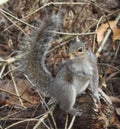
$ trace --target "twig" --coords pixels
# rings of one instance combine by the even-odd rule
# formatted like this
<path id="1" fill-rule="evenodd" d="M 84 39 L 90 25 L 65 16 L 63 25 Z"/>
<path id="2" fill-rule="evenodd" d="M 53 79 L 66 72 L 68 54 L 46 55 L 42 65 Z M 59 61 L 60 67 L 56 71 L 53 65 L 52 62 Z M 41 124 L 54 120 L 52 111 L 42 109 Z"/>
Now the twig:
<path id="1" fill-rule="evenodd" d="M 74 123 L 76 116 L 73 116 L 73 117 L 69 126 L 68 129 L 71 129 Z"/>
<path id="2" fill-rule="evenodd" d="M 103 15 L 99 20 L 96 26 L 96 28 L 95 32 L 97 32 L 97 30 L 99 26 L 99 25 L 104 17 Z M 94 38 L 93 49 L 93 53 L 95 50 L 95 41 L 96 35 L 95 33 Z"/>
<path id="3" fill-rule="evenodd" d="M 116 97 L 112 96 L 109 96 L 111 100 L 114 104 L 120 104 L 120 99 Z"/>
<path id="4" fill-rule="evenodd" d="M 30 119 L 26 119 L 21 121 L 15 122 L 17 123 L 12 124 L 4 129 L 10 129 L 10 128 L 15 126 L 21 123 L 28 122 L 29 121 L 33 121 L 37 122 L 38 120 L 39 119 L 32 118 Z"/>
<path id="5" fill-rule="evenodd" d="M 120 19 L 120 12 L 119 14 L 115 21 L 115 24 L 117 24 Z"/>
<path id="6" fill-rule="evenodd" d="M 67 129 L 68 123 L 68 113 L 66 116 L 65 128 L 66 129 Z"/>
<path id="7" fill-rule="evenodd" d="M 21 98 L 18 90 L 17 87 L 13 74 L 14 73 L 10 73 L 10 75 L 11 75 L 14 86 L 16 93 L 22 106 L 24 107 L 24 106 L 23 102 Z M 11 69 L 10 66 L 9 68 Z"/>
<path id="8" fill-rule="evenodd" d="M 0 79 L 2 79 L 2 75 L 5 69 L 7 64 L 5 64 L 7 63 L 3 64 L 3 66 L 0 72 Z"/>
<path id="9" fill-rule="evenodd" d="M 57 129 L 57 125 L 54 117 L 52 111 L 50 111 L 50 114 L 52 118 L 55 128 L 56 129 Z"/>
<path id="10" fill-rule="evenodd" d="M 119 43 L 114 56 L 113 59 L 113 61 L 111 62 L 113 62 L 115 58 L 116 58 L 120 48 L 120 41 L 119 39 Z"/>
<path id="11" fill-rule="evenodd" d="M 22 66 L 19 66 L 13 69 L 8 71 L 1 76 L 1 78 L 3 78 L 8 75 L 8 74 L 17 70 Z"/>
<path id="12" fill-rule="evenodd" d="M 52 112 L 54 110 L 54 106 L 53 105 L 50 109 L 47 104 L 39 92 L 38 93 L 42 101 L 45 105 L 50 114 L 51 117 L 54 125 L 55 129 L 57 129 L 57 125 Z"/>
<path id="13" fill-rule="evenodd" d="M 30 38 L 23 30 L 23 29 L 14 22 L 13 22 L 14 21 L 10 19 L 5 13 L 1 12 L 11 23 L 13 23 L 13 25 L 14 25 L 22 32 L 23 32 L 24 35 L 29 39 Z"/>
<path id="14" fill-rule="evenodd" d="M 120 73 L 119 71 L 113 73 L 108 77 L 106 78 L 106 82 L 107 82 L 113 77 Z"/>
<path id="15" fill-rule="evenodd" d="M 0 88 L 0 91 L 7 93 L 14 96 L 18 97 L 16 94 L 10 91 Z M 21 98 L 22 99 L 27 102 L 33 105 L 34 103 L 31 101 L 27 99 L 22 97 L 22 96 L 20 96 Z"/>
<path id="16" fill-rule="evenodd" d="M 90 1 L 90 3 L 97 7 L 101 10 L 106 11 L 104 12 L 110 13 L 110 11 L 105 9 L 100 6 L 95 2 Z"/>
<path id="17" fill-rule="evenodd" d="M 109 27 L 102 42 L 96 53 L 97 58 L 100 54 L 100 53 L 102 50 L 106 42 L 112 31 Z M 120 18 L 120 14 L 119 14 L 115 21 L 115 24 L 117 24 Z"/>
<path id="18" fill-rule="evenodd" d="M 14 117 L 16 118 L 12 117 L 12 116 L 20 114 L 21 112 L 26 110 L 27 109 L 23 108 L 22 109 L 18 111 L 11 114 L 7 114 L 7 116 L 3 117 L 0 118 L 0 121 L 6 120 L 10 119 L 8 120 L 16 120 L 14 121 L 18 120 L 22 120 L 26 118 L 20 118 Z M 35 118 L 37 119 L 36 116 Z"/>
<path id="19" fill-rule="evenodd" d="M 97 63 L 100 65 L 107 66 L 112 68 L 120 72 L 120 69 L 110 64 L 101 63 Z"/>
<path id="20" fill-rule="evenodd" d="M 37 129 L 40 125 L 42 123 L 49 129 L 50 129 L 44 122 L 44 120 L 48 117 L 48 113 L 46 114 L 42 117 L 40 118 L 36 124 L 33 129 Z"/>
<path id="21" fill-rule="evenodd" d="M 48 6 L 53 5 L 71 5 L 69 4 L 74 5 L 81 5 L 88 4 L 90 3 L 78 2 L 50 2 L 46 4 L 37 9 L 23 18 L 21 19 L 18 18 L 13 15 L 2 9 L 0 9 L 0 12 L 2 12 L 12 17 L 18 21 L 25 24 L 26 25 L 30 26 L 32 28 L 36 29 L 36 27 L 29 24 L 24 21 L 22 21 L 26 18 L 27 18 L 35 13 Z M 11 28 L 13 25 L 15 24 L 11 25 Z"/>
<path id="22" fill-rule="evenodd" d="M 28 17 L 39 11 L 44 8 L 48 6 L 55 5 L 81 5 L 90 4 L 86 2 L 50 2 L 46 4 L 45 4 L 31 13 L 26 17 Z"/>
<path id="23" fill-rule="evenodd" d="M 96 53 L 97 58 L 100 54 L 100 53 L 102 50 L 106 42 L 112 31 L 110 28 L 108 28 L 107 33 L 106 33 L 104 38 L 101 44 Z"/>
<path id="24" fill-rule="evenodd" d="M 104 100 L 108 105 L 112 105 L 112 101 L 110 99 L 102 90 L 102 89 L 99 88 L 99 93 L 102 99 L 104 99 Z"/>
<path id="25" fill-rule="evenodd" d="M 88 34 L 88 35 L 93 33 L 86 33 L 92 27 L 93 27 L 94 25 L 98 23 L 96 22 L 92 25 L 86 29 L 82 33 L 75 33 L 76 35 L 73 34 L 73 35 L 68 35 L 58 39 L 58 40 L 55 40 L 55 42 L 59 44 L 53 48 L 49 50 L 48 53 L 50 53 L 56 49 L 68 43 L 68 41 L 74 39 L 77 36 L 77 34 L 79 35 L 85 35 L 85 34 Z M 65 34 L 67 34 L 66 32 Z M 94 32 L 93 32 L 94 33 Z M 70 34 L 71 34 L 71 33 Z"/>
<path id="26" fill-rule="evenodd" d="M 95 32 L 83 33 L 72 33 L 60 32 L 54 31 L 50 31 L 50 32 L 58 34 L 67 35 L 74 36 L 87 35 L 91 35 L 95 34 Z"/>
<path id="27" fill-rule="evenodd" d="M 49 112 L 53 121 L 55 128 L 56 129 L 57 129 L 57 124 L 56 123 L 53 115 L 52 112 L 54 109 L 54 107 L 50 107 L 52 108 L 50 109 L 44 99 L 41 95 L 39 91 L 38 94 L 40 96 L 41 100 L 42 101 Z M 29 76 L 24 75 L 26 78 L 33 86 L 34 88 L 34 85 L 28 77 Z"/>
<path id="28" fill-rule="evenodd" d="M 7 59 L 0 58 L 0 63 L 3 63 L 9 64 L 21 59 L 22 58 L 24 57 L 26 53 L 22 54 L 20 54 L 16 56 L 12 57 L 11 57 Z M 2 64 L 0 64 L 0 65 L 1 65 Z"/>
<path id="29" fill-rule="evenodd" d="M 59 44 L 52 49 L 48 51 L 50 52 L 47 53 L 49 53 L 62 46 L 68 43 L 68 41 L 74 39 L 76 35 L 69 35 L 65 36 L 61 38 L 60 38 L 57 40 L 54 41 Z M 82 33 L 74 33 L 77 34 L 81 34 L 79 35 L 83 34 L 87 34 L 85 33 L 90 30 L 92 27 L 96 26 L 96 25 L 98 22 L 97 21 L 95 22 L 84 30 Z M 107 16 L 109 17 L 115 13 L 112 13 Z M 103 18 L 102 22 L 106 21 L 104 19 Z M 114 12 L 116 13 L 119 11 Z M 100 23 L 101 23 L 101 22 L 100 21 Z"/>
<path id="30" fill-rule="evenodd" d="M 24 23 L 24 24 L 36 29 L 36 27 L 29 24 L 18 18 L 13 15 L 2 9 L 0 9 L 0 11 L 2 14 L 6 14 L 17 20 L 22 23 Z M 16 24 L 16 23 L 15 22 L 15 24 Z"/>

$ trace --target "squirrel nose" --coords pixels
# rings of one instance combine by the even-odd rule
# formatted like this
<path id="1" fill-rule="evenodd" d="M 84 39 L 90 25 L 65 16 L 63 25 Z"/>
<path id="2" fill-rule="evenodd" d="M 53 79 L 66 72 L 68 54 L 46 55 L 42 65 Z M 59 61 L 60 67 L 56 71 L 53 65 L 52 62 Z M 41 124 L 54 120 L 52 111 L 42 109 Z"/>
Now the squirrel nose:
<path id="1" fill-rule="evenodd" d="M 71 53 L 69 53 L 68 56 L 70 59 L 74 59 L 74 55 Z"/>
<path id="2" fill-rule="evenodd" d="M 69 55 L 67 56 L 71 59 L 75 59 L 75 58 L 78 54 L 79 53 L 75 51 L 75 52 L 67 54 Z"/>

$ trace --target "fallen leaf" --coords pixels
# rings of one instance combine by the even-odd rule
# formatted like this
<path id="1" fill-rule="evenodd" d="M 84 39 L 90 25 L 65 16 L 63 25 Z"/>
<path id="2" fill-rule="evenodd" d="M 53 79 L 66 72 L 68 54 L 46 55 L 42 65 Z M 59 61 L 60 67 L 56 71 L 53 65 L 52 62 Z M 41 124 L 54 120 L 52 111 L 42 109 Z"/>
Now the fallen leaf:
<path id="1" fill-rule="evenodd" d="M 119 115 L 120 117 L 120 108 L 116 108 L 116 112 L 118 116 Z"/>
<path id="2" fill-rule="evenodd" d="M 104 37 L 105 33 L 106 32 L 108 27 L 109 27 L 109 25 L 112 30 L 112 35 L 113 33 L 112 38 L 112 47 L 115 48 L 115 46 L 114 41 L 119 39 L 120 41 L 120 27 L 119 29 L 115 23 L 115 21 L 110 21 L 106 23 L 103 23 L 97 30 L 97 41 L 99 45 L 100 45 L 100 44 L 102 41 Z"/>

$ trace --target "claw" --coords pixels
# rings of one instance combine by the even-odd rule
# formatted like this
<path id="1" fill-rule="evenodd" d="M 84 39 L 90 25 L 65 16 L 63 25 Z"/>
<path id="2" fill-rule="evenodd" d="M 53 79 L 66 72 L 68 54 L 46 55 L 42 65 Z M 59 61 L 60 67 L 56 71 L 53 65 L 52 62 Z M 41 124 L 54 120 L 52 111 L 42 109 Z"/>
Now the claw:
<path id="1" fill-rule="evenodd" d="M 77 109 L 76 114 L 74 115 L 79 116 L 81 116 L 83 112 L 83 110 L 81 109 Z"/>

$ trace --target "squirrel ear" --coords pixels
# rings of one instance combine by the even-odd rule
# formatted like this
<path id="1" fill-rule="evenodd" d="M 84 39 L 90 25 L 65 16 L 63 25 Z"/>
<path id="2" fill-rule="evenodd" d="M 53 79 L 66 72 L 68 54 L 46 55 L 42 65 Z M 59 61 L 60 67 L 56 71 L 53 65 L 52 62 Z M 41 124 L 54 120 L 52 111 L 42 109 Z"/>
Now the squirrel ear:
<path id="1" fill-rule="evenodd" d="M 89 47 L 87 42 L 84 42 L 85 48 L 88 49 Z"/>
<path id="2" fill-rule="evenodd" d="M 78 36 L 76 36 L 76 42 L 80 42 L 80 38 L 79 40 Z"/>
<path id="3" fill-rule="evenodd" d="M 87 50 L 91 50 L 91 49 L 90 45 L 86 42 L 84 42 L 85 46 L 85 47 Z"/>

